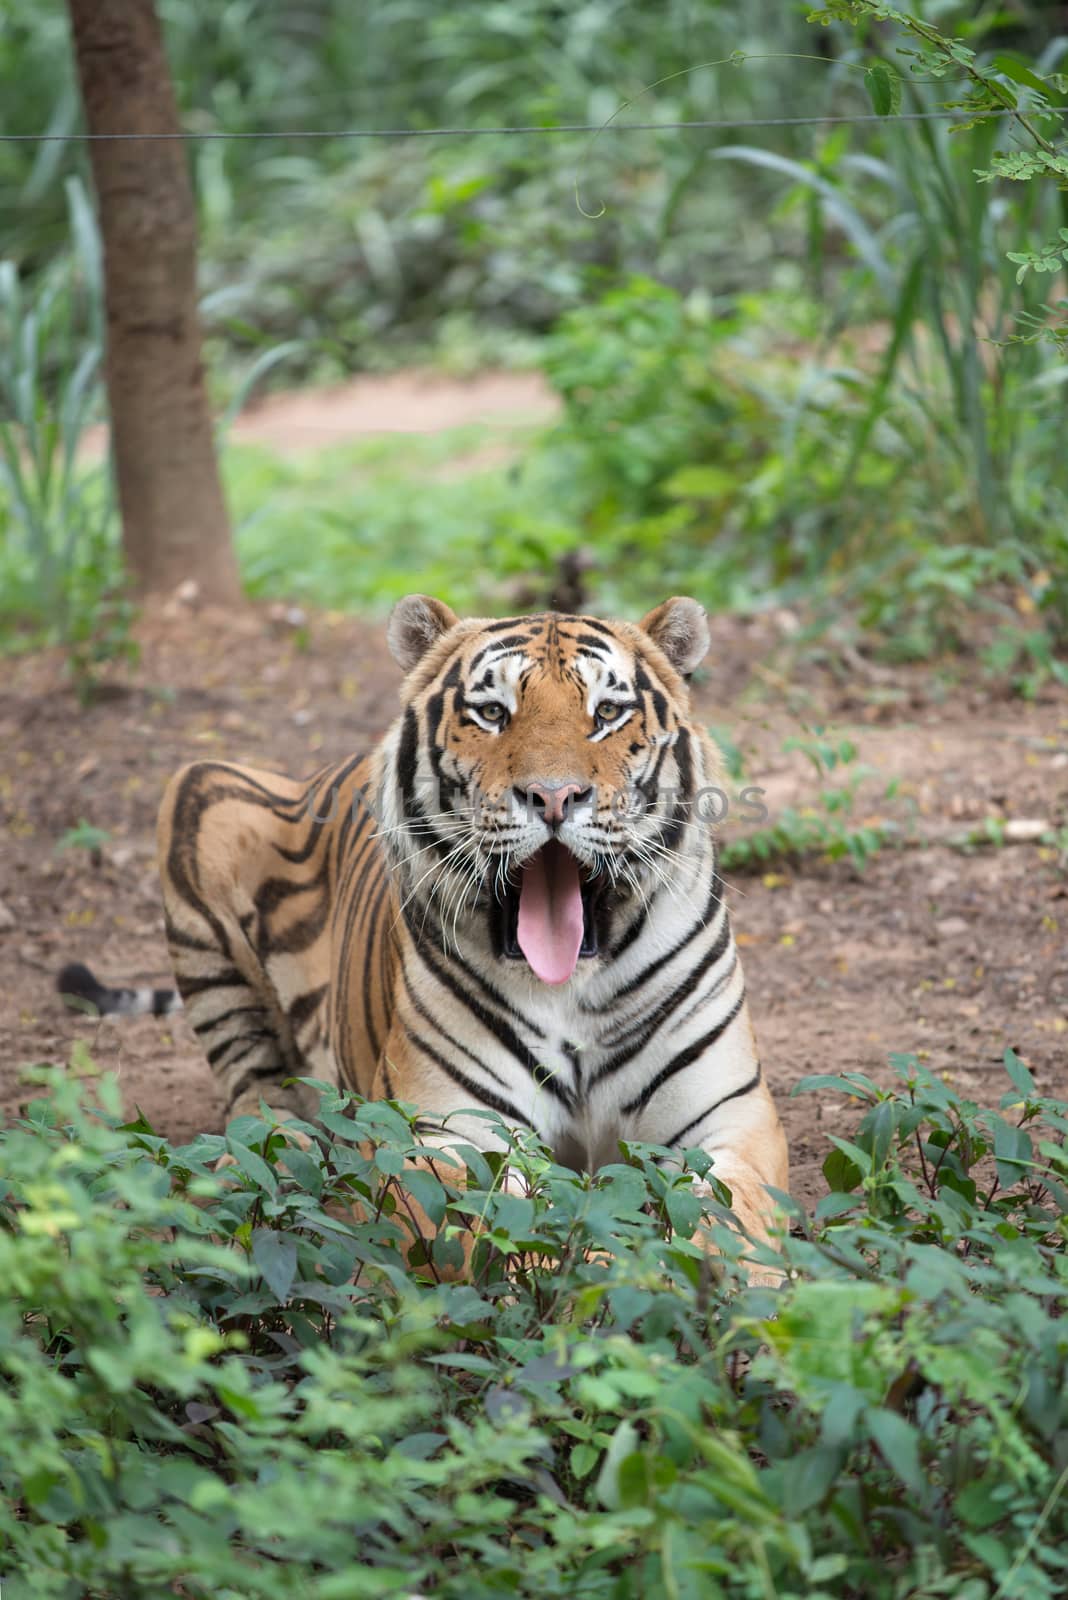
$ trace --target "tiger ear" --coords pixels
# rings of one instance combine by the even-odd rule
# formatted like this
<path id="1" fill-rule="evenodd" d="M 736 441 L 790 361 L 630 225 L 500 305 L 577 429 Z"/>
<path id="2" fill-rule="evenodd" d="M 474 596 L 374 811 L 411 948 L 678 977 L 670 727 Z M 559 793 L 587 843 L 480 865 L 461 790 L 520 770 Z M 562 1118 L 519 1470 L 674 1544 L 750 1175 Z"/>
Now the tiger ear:
<path id="1" fill-rule="evenodd" d="M 458 619 L 449 607 L 435 598 L 416 594 L 401 599 L 392 609 L 387 628 L 387 642 L 392 655 L 405 673 L 410 672 L 441 637 L 458 623 Z"/>
<path id="2" fill-rule="evenodd" d="M 645 615 L 639 625 L 658 647 L 675 670 L 684 677 L 689 677 L 704 658 L 710 646 L 710 632 L 704 608 L 693 598 L 676 596 L 666 601 Z"/>

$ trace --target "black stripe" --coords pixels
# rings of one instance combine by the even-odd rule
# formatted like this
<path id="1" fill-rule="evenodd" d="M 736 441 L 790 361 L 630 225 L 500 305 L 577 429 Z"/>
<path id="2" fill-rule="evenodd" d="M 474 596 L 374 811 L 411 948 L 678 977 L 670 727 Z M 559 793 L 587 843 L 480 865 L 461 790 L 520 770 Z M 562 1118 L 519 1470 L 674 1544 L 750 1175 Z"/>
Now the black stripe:
<path id="1" fill-rule="evenodd" d="M 674 1136 L 663 1142 L 669 1147 L 677 1145 L 690 1131 L 698 1126 L 723 1105 L 734 1099 L 747 1095 L 759 1086 L 763 1074 L 759 1063 L 755 1074 L 749 1081 L 716 1101 L 698 1116 L 692 1119 Z"/>
<path id="2" fill-rule="evenodd" d="M 294 1034 L 313 1016 L 320 1006 L 327 990 L 327 985 L 323 984 L 300 995 L 291 1003 L 288 1013 L 289 1022 Z"/>
<path id="3" fill-rule="evenodd" d="M 469 673 L 474 673 L 481 662 L 491 651 L 502 652 L 524 646 L 531 642 L 531 635 L 515 633 L 505 638 L 496 640 L 491 644 L 482 647 L 472 659 L 468 667 Z"/>
<path id="4" fill-rule="evenodd" d="M 593 1081 L 597 1083 L 626 1063 L 677 1009 L 682 1002 L 694 994 L 708 970 L 722 958 L 730 939 L 729 919 L 725 915 L 721 930 L 705 954 L 673 991 L 651 1012 L 625 1028 L 622 1037 L 608 1043 L 609 1049 L 622 1045 L 636 1033 L 636 1038 L 600 1070 Z M 729 972 L 716 982 L 725 987 L 730 976 Z M 731 971 L 738 963 L 736 956 Z"/>
<path id="5" fill-rule="evenodd" d="M 410 1037 L 411 1043 L 438 1064 L 448 1077 L 483 1104 L 501 1115 L 530 1128 L 530 1121 L 520 1114 L 511 1102 L 476 1084 L 452 1064 L 421 1036 L 413 1033 Z"/>
<path id="6" fill-rule="evenodd" d="M 325 768 L 311 779 L 305 789 L 305 816 L 310 825 L 321 825 L 334 820 L 336 803 L 339 799 L 342 786 L 363 761 L 364 756 L 354 756 L 339 766 Z M 320 813 L 324 789 L 330 796 L 330 811 L 324 818 Z M 356 786 L 354 792 L 362 795 L 362 791 Z"/>
<path id="7" fill-rule="evenodd" d="M 242 1060 L 265 1039 L 277 1043 L 277 1037 L 272 1029 L 264 1028 L 230 1037 L 207 1052 L 208 1064 L 214 1067 L 221 1062 L 224 1068 L 232 1067 Z M 248 1078 L 273 1076 L 284 1064 L 277 1060 L 256 1068 L 248 1068 L 241 1082 L 246 1087 Z M 243 1042 L 244 1046 L 230 1061 L 222 1062 L 222 1057 L 237 1042 Z M 236 1099 L 240 1088 L 231 1088 L 231 1099 Z"/>
<path id="8" fill-rule="evenodd" d="M 529 626 L 535 623 L 544 622 L 545 618 L 544 614 L 540 614 L 527 618 L 514 618 L 501 620 L 489 623 L 482 628 L 481 632 L 485 634 L 496 634 L 515 628 L 518 622 L 520 626 Z"/>
<path id="9" fill-rule="evenodd" d="M 606 637 L 615 643 L 619 642 L 615 633 L 609 626 L 591 617 L 581 615 L 574 618 L 581 623 L 583 627 Z"/>
<path id="10" fill-rule="evenodd" d="M 703 912 L 686 933 L 671 949 L 648 964 L 631 980 L 616 991 L 612 1001 L 617 1002 L 633 993 L 675 958 L 709 925 L 716 907 L 721 901 L 723 884 L 714 857 L 713 874 L 710 892 Z M 635 937 L 628 929 L 628 933 L 612 953 L 614 959 Z M 724 915 L 724 928 L 728 927 L 729 919 Z"/>
<path id="11" fill-rule="evenodd" d="M 169 945 L 202 953 L 216 952 L 217 946 L 212 942 L 198 939 L 178 929 L 169 916 L 165 916 L 164 930 Z"/>
<path id="12" fill-rule="evenodd" d="M 649 911 L 648 903 L 643 899 L 636 914 L 620 939 L 610 950 L 610 957 L 614 962 L 632 945 L 642 932 L 647 923 Z M 640 976 L 637 982 L 643 981 Z"/>
<path id="13" fill-rule="evenodd" d="M 351 1061 L 352 1057 L 352 1009 L 349 999 L 349 990 L 353 972 L 352 949 L 364 907 L 364 892 L 376 870 L 380 875 L 372 893 L 377 895 L 388 878 L 376 838 L 365 840 L 363 852 L 354 856 L 351 868 L 346 868 L 347 880 L 338 898 L 345 911 L 345 922 L 340 931 L 340 950 L 335 953 L 334 970 L 339 976 L 332 995 L 335 1016 L 343 1032 Z M 336 945 L 339 931 L 335 918 L 333 934 Z"/>
<path id="14" fill-rule="evenodd" d="M 260 1003 L 254 1005 L 241 1005 L 229 1008 L 213 1018 L 200 1021 L 193 1024 L 195 1030 L 199 1035 L 208 1032 L 238 1016 L 257 1015 L 263 1016 L 264 1008 Z"/>
<path id="15" fill-rule="evenodd" d="M 403 797 L 410 795 L 414 789 L 416 773 L 418 740 L 418 720 L 413 707 L 408 707 L 404 716 L 396 760 L 396 777 Z"/>
<path id="16" fill-rule="evenodd" d="M 346 864 L 337 885 L 335 903 L 350 908 L 360 900 L 370 875 L 376 870 L 384 872 L 385 866 L 377 837 L 372 837 L 364 841 L 363 851 L 357 850 L 358 840 L 352 840 L 352 858 Z"/>
<path id="17" fill-rule="evenodd" d="M 388 896 L 390 888 L 389 878 L 384 873 L 364 918 L 364 958 L 362 968 L 361 998 L 365 1030 L 368 1040 L 372 1059 L 378 1060 L 381 1050 L 381 1044 L 373 1013 L 373 987 L 371 977 L 371 965 L 376 946 L 375 934 L 384 901 Z"/>
<path id="18" fill-rule="evenodd" d="M 248 987 L 248 982 L 244 975 L 232 966 L 213 976 L 201 978 L 191 978 L 183 977 L 179 979 L 179 989 L 184 999 L 207 992 L 215 988 L 230 987 Z"/>
<path id="19" fill-rule="evenodd" d="M 414 922 L 414 912 L 404 911 L 404 921 L 421 957 L 445 981 L 441 972 L 433 965 L 432 948 L 445 957 L 446 940 L 442 924 L 432 903 L 426 906 L 417 932 Z M 545 1034 L 516 1007 L 511 1004 L 502 992 L 473 969 L 465 966 L 463 970 L 465 976 L 489 1002 L 496 1006 L 504 1015 L 522 1024 L 537 1041 L 544 1040 Z M 431 933 L 437 935 L 438 943 L 433 947 L 426 938 L 425 929 L 428 919 L 431 923 Z M 458 997 L 466 1003 L 467 990 L 456 990 Z"/>
<path id="20" fill-rule="evenodd" d="M 660 829 L 659 842 L 664 849 L 673 850 L 681 838 L 687 822 L 692 789 L 693 769 L 689 733 L 683 726 L 679 731 L 672 749 L 678 771 L 677 793 L 681 796 L 675 802 L 671 818 L 667 826 Z"/>
<path id="21" fill-rule="evenodd" d="M 433 1016 L 413 990 L 407 972 L 402 963 L 401 972 L 405 990 L 409 1000 L 418 1014 L 427 1023 L 453 1048 L 486 1073 L 499 1085 L 503 1088 L 507 1087 L 505 1080 L 493 1069 L 480 1061 L 476 1055 L 448 1032 Z"/>
<path id="22" fill-rule="evenodd" d="M 417 798 L 415 788 L 417 774 L 419 726 L 415 710 L 410 706 L 405 714 L 395 767 L 396 777 L 401 797 L 403 817 L 410 823 L 419 823 L 420 843 L 426 843 L 441 858 L 446 857 L 452 847 L 435 826 Z M 429 753 L 440 785 L 440 754 L 432 746 Z M 439 717 L 445 696 L 439 691 L 430 702 Z"/>
<path id="23" fill-rule="evenodd" d="M 623 1113 L 628 1114 L 645 1108 L 665 1082 L 692 1064 L 724 1034 L 740 1013 L 745 999 L 744 988 L 727 1016 L 708 1033 L 670 1059 L 660 1071 L 650 1080 L 636 1097 L 622 1107 Z"/>
<path id="24" fill-rule="evenodd" d="M 262 961 L 269 955 L 302 953 L 317 941 L 326 926 L 331 908 L 330 860 L 328 852 L 324 852 L 322 860 L 314 877 L 302 882 L 273 878 L 262 883 L 255 894 L 254 902 L 260 921 L 256 947 Z M 305 893 L 316 895 L 316 902 L 308 912 L 285 929 L 270 930 L 267 917 L 286 900 Z"/>
<path id="25" fill-rule="evenodd" d="M 220 800 L 236 798 L 267 809 L 289 821 L 299 818 L 304 802 L 304 792 L 295 797 L 284 798 L 244 771 L 229 763 L 211 760 L 197 761 L 187 774 L 186 783 L 181 787 L 199 787 L 206 773 L 219 774 L 229 780 L 227 784 L 211 788 L 204 797 L 204 809 Z"/>
<path id="26" fill-rule="evenodd" d="M 574 1110 L 574 1101 L 570 1091 L 551 1074 L 540 1075 L 538 1060 L 506 1021 L 494 1014 L 473 994 L 462 986 L 453 972 L 438 963 L 425 939 L 415 927 L 406 910 L 405 919 L 418 955 L 435 976 L 477 1019 L 531 1075 L 538 1086 L 545 1089 L 568 1110 Z M 481 982 L 468 968 L 463 967 L 464 974 Z"/>
<path id="27" fill-rule="evenodd" d="M 372 821 L 377 820 L 368 797 L 368 791 L 355 785 L 352 797 L 340 824 L 334 831 L 334 854 L 335 862 L 341 862 L 349 847 L 350 834 L 354 833 L 353 844 L 362 835 Z M 360 798 L 360 806 L 356 805 L 352 802 L 357 794 Z"/>
<path id="28" fill-rule="evenodd" d="M 662 689 L 655 683 L 650 675 L 649 664 L 644 656 L 640 652 L 636 654 L 636 688 L 648 694 L 651 698 L 655 713 L 662 726 L 666 726 L 668 719 L 668 700 Z"/>
<path id="29" fill-rule="evenodd" d="M 225 763 L 207 761 L 196 763 L 187 772 L 176 793 L 171 823 L 171 840 L 167 855 L 167 872 L 174 890 L 210 927 L 218 949 L 227 958 L 232 954 L 226 926 L 200 892 L 200 835 L 206 812 L 224 800 L 232 799 L 268 810 L 277 818 L 290 824 L 299 823 L 306 791 L 294 800 L 283 800 L 259 781 Z M 222 775 L 229 781 L 208 784 L 208 775 Z"/>

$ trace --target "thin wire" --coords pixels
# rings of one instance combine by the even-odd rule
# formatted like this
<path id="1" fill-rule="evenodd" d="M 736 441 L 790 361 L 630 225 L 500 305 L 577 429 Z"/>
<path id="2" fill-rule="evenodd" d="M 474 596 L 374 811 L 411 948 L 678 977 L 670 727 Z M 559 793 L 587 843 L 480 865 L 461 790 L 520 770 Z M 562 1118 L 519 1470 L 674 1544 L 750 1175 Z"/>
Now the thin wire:
<path id="1" fill-rule="evenodd" d="M 237 132 L 184 130 L 176 133 L 85 133 L 0 134 L 0 143 L 183 141 L 311 139 L 416 139 L 557 134 L 615 133 L 644 131 L 727 130 L 785 127 L 946 120 L 983 121 L 993 118 L 1015 117 L 1022 114 L 1015 108 L 980 110 L 961 109 L 951 110 L 910 111 L 888 114 L 824 115 L 745 119 L 700 119 L 672 122 L 530 125 L 467 128 L 457 127 L 370 129 L 355 128 Z M 1063 108 L 1046 108 L 1041 111 L 1027 110 L 1025 115 L 1063 116 Z"/>

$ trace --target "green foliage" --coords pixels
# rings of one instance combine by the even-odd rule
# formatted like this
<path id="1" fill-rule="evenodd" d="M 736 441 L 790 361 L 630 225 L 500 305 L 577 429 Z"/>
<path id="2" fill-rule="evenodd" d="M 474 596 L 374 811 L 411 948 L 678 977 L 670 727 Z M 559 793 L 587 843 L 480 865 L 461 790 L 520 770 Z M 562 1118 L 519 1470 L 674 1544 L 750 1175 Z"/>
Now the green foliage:
<path id="1" fill-rule="evenodd" d="M 58 840 L 55 849 L 59 852 L 75 849 L 84 851 L 92 857 L 99 857 L 102 847 L 110 842 L 111 836 L 108 831 L 92 824 L 84 818 L 80 818 L 77 825 L 66 830 Z"/>
<path id="2" fill-rule="evenodd" d="M 1008 1053 L 1009 1088 L 998 1111 L 983 1110 L 905 1057 L 900 1090 L 883 1091 L 859 1074 L 808 1082 L 867 1105 L 860 1128 L 832 1138 L 828 1192 L 810 1220 L 795 1206 L 780 1289 L 747 1287 L 721 1205 L 691 1187 L 709 1161 L 695 1152 L 683 1172 L 660 1167 L 657 1150 L 632 1145 L 593 1179 L 557 1166 L 529 1140 L 513 1141 L 508 1159 L 528 1193 L 502 1189 L 499 1157 L 460 1151 L 460 1166 L 406 1170 L 419 1145 L 404 1109 L 326 1094 L 322 1128 L 306 1150 L 283 1128 L 250 1116 L 177 1148 L 119 1113 L 115 1085 L 103 1079 L 92 1111 L 73 1078 L 53 1073 L 21 1123 L 0 1134 L 0 1472 L 4 1583 L 13 1596 L 278 1596 L 606 1596 L 743 1596 L 1058 1595 L 1068 1534 L 1068 1358 L 1063 1337 L 1068 1106 L 1038 1093 L 1023 1063 Z M 727 1252 L 712 1274 L 692 1233 L 703 1214 Z M 466 1281 L 446 1280 L 462 1258 L 458 1232 L 474 1218 L 481 1229 Z M 431 1221 L 416 1249 L 413 1199 Z M 236 1165 L 212 1171 L 224 1150 Z"/>
<path id="3" fill-rule="evenodd" d="M 849 350 L 848 334 L 822 355 L 818 310 L 802 297 L 742 299 L 726 314 L 707 301 L 640 280 L 585 312 L 568 314 L 546 345 L 545 368 L 564 401 L 563 421 L 545 443 L 538 468 L 555 481 L 554 505 L 569 508 L 583 534 L 634 590 L 678 583 L 695 589 L 713 609 L 799 595 L 849 605 L 899 653 L 928 654 L 956 643 L 972 608 L 988 593 L 994 616 L 1005 613 L 996 585 L 1036 586 L 1053 635 L 1068 616 L 1059 582 L 1062 525 L 1058 520 L 1059 385 L 1027 372 L 1036 352 L 1005 352 L 1005 369 L 974 384 L 957 371 L 955 349 L 923 325 L 914 302 L 899 311 L 900 349 L 892 336 L 880 364 Z M 960 404 L 960 429 L 943 409 L 955 391 Z M 989 521 L 978 501 L 989 485 Z"/>
<path id="4" fill-rule="evenodd" d="M 733 233 L 729 269 L 736 282 L 757 269 L 765 247 L 758 228 L 731 223 L 738 209 L 729 182 L 679 200 L 708 139 L 700 133 L 523 136 L 394 141 L 292 138 L 308 129 L 600 125 L 631 98 L 640 122 L 758 114 L 787 93 L 825 95 L 823 63 L 767 59 L 751 65 L 703 66 L 738 52 L 803 51 L 808 30 L 800 13 L 786 16 L 775 0 L 722 7 L 717 0 L 667 0 L 655 9 L 608 4 L 568 7 L 551 0 L 492 7 L 466 0 L 442 8 L 416 0 L 387 0 L 354 16 L 347 0 L 226 0 L 208 10 L 184 0 L 159 0 L 165 38 L 183 119 L 196 132 L 267 136 L 191 145 L 211 328 L 226 353 L 297 337 L 305 341 L 305 369 L 325 375 L 400 361 L 463 328 L 483 352 L 511 350 L 516 328 L 539 332 L 585 296 L 591 271 L 630 272 L 638 263 L 674 279 L 714 237 Z M 0 90 L 10 131 L 71 130 L 78 114 L 63 0 L 3 0 L 13 48 L 0 55 Z M 62 177 L 86 167 L 84 150 L 59 144 L 0 147 L 0 203 L 19 218 L 11 253 L 32 269 L 62 246 Z M 595 211 L 605 202 L 605 217 L 584 217 L 573 196 L 579 174 Z"/>
<path id="5" fill-rule="evenodd" d="M 1032 698 L 1045 683 L 1052 681 L 1063 686 L 1068 685 L 1068 665 L 1055 654 L 1056 647 L 1047 630 L 1040 626 L 1004 625 L 987 650 L 987 663 L 996 674 L 1009 677 L 1017 691 L 1026 698 Z"/>
<path id="6" fill-rule="evenodd" d="M 518 455 L 531 447 L 529 426 L 455 428 L 434 436 L 405 435 L 359 441 L 290 460 L 258 448 L 230 445 L 222 463 L 245 584 L 255 597 L 295 598 L 333 609 L 379 612 L 415 587 L 448 596 L 455 605 L 505 610 L 515 606 L 508 580 L 531 575 L 543 584 L 557 557 L 575 544 L 574 527 L 551 502 L 542 474 L 533 469 L 517 481 L 514 466 L 479 465 L 479 453 Z"/>
<path id="7" fill-rule="evenodd" d="M 137 650 L 129 632 L 134 611 L 122 588 L 111 487 L 106 461 L 93 468 L 79 458 L 88 427 L 99 417 L 104 330 L 100 245 L 94 216 L 81 183 L 72 177 L 67 188 L 72 255 L 60 257 L 29 286 L 22 282 L 14 261 L 0 261 L 0 629 L 17 643 L 57 643 L 63 648 L 78 696 L 86 701 L 95 690 L 101 666 L 118 658 L 135 659 Z"/>
<path id="8" fill-rule="evenodd" d="M 1044 177 L 1063 190 L 1068 173 L 1068 157 L 1051 142 L 1046 132 L 1059 132 L 1068 92 L 1068 75 L 1048 70 L 1047 62 L 1063 55 L 1063 39 L 1047 43 L 1042 62 L 1032 64 L 1015 52 L 1001 52 L 985 59 L 962 38 L 950 37 L 926 19 L 875 0 L 829 0 L 822 10 L 810 13 L 810 20 L 825 24 L 837 19 L 855 25 L 872 22 L 893 24 L 899 35 L 913 41 L 911 48 L 898 47 L 898 55 L 909 62 L 911 71 L 928 81 L 963 78 L 968 88 L 962 97 L 946 99 L 943 104 L 960 112 L 960 130 L 981 126 L 992 117 L 1012 113 L 1011 127 L 1022 131 L 1034 148 L 991 153 L 985 166 L 974 170 L 980 183 L 1005 179 L 1021 183 Z M 1007 259 L 1018 265 L 1017 284 L 1029 274 L 1058 272 L 1068 258 L 1068 230 L 1059 227 L 1055 240 L 1037 249 L 1007 252 Z M 900 87 L 895 100 L 890 84 L 901 81 L 891 63 L 877 60 L 865 74 L 876 112 L 885 116 L 900 105 Z M 994 15 L 972 24 L 973 33 L 996 29 L 1005 19 Z M 1062 327 L 1053 336 L 1062 344 L 1068 334 Z"/>
<path id="9" fill-rule="evenodd" d="M 799 599 L 878 637 L 888 655 L 923 659 L 971 641 L 980 610 L 989 666 L 1031 692 L 1056 674 L 1068 620 L 1068 509 L 1061 466 L 1065 369 L 1058 357 L 1062 311 L 1044 301 L 1064 253 L 1063 150 L 1050 136 L 1065 98 L 1063 47 L 1038 20 L 940 4 L 936 22 L 866 0 L 833 0 L 807 21 L 797 7 L 676 0 L 654 9 L 530 0 L 508 7 L 387 0 L 354 24 L 344 0 L 229 0 L 208 18 L 187 0 L 160 0 L 182 115 L 195 132 L 268 135 L 190 144 L 201 217 L 203 300 L 216 393 L 240 399 L 251 381 L 392 365 L 435 348 L 459 372 L 491 359 L 530 360 L 544 334 L 543 366 L 563 399 L 563 421 L 518 469 L 412 489 L 403 465 L 354 477 L 343 451 L 315 466 L 234 464 L 243 558 L 253 594 L 294 594 L 326 605 L 382 605 L 413 583 L 504 606 L 511 582 L 581 544 L 595 548 L 597 604 L 630 609 L 667 586 L 695 590 L 713 610 Z M 79 682 L 130 639 L 121 603 L 96 611 L 117 580 L 117 542 L 104 484 L 31 436 L 31 417 L 69 418 L 68 442 L 94 409 L 100 338 L 94 314 L 60 326 L 85 269 L 82 237 L 65 243 L 67 180 L 85 170 L 85 149 L 60 143 L 0 145 L 0 199 L 11 215 L 7 301 L 36 332 L 10 341 L 0 512 L 0 569 L 11 615 L 68 640 Z M 0 54 L 6 128 L 71 130 L 77 111 L 61 0 L 5 0 L 13 50 Z M 722 131 L 690 130 L 383 142 L 294 137 L 310 127 L 552 125 L 642 121 L 866 112 L 952 110 L 955 121 Z M 1036 607 L 1024 639 L 1018 622 L 1021 596 Z"/>
<path id="10" fill-rule="evenodd" d="M 891 838 L 891 830 L 879 822 L 856 823 L 853 818 L 859 786 L 873 775 L 873 769 L 856 763 L 857 749 L 850 739 L 834 739 L 817 726 L 812 737 L 790 737 L 783 742 L 783 751 L 800 751 L 812 765 L 819 788 L 807 804 L 800 807 L 785 807 L 767 824 L 722 841 L 719 857 L 724 870 L 733 872 L 758 871 L 782 863 L 794 863 L 815 855 L 831 861 L 849 858 L 858 870 Z M 828 784 L 827 779 L 834 773 L 844 776 L 845 782 Z M 883 791 L 888 799 L 897 791 L 894 780 Z"/>

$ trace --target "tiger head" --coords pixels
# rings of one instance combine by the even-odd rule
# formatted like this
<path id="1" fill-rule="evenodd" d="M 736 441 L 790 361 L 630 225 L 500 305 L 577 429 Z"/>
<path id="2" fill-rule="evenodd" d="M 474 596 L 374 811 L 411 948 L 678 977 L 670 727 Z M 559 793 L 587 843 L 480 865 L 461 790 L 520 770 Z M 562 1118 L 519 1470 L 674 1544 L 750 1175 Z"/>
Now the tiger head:
<path id="1" fill-rule="evenodd" d="M 431 912 L 445 938 L 481 927 L 497 959 L 522 959 L 544 984 L 566 983 L 583 957 L 600 956 L 651 895 L 678 877 L 696 790 L 719 777 L 713 746 L 690 721 L 687 680 L 709 648 L 705 611 L 691 598 L 671 598 L 635 624 L 554 613 L 505 620 L 459 619 L 441 601 L 416 595 L 400 602 L 389 619 L 390 650 L 406 673 L 402 715 L 384 744 L 378 784 L 380 813 L 404 904 L 424 919 Z"/>

